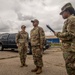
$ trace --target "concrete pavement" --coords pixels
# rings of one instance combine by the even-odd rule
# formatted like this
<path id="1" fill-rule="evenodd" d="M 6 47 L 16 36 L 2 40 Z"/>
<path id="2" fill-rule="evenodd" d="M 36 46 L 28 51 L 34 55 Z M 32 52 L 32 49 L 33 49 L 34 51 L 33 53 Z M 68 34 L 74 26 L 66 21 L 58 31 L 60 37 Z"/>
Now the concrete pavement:
<path id="1" fill-rule="evenodd" d="M 31 72 L 31 68 L 32 70 L 35 66 L 33 62 L 33 60 L 32 55 L 28 55 L 27 57 L 27 61 L 28 67 L 26 67 L 20 68 L 20 63 L 19 56 L 17 52 L 7 51 L 0 51 L 0 75 L 36 75 L 36 74 Z M 65 68 L 65 65 L 61 50 L 58 48 L 52 48 L 50 49 L 45 51 L 43 58 L 44 63 L 43 72 L 43 73 L 39 75 L 67 75 Z"/>

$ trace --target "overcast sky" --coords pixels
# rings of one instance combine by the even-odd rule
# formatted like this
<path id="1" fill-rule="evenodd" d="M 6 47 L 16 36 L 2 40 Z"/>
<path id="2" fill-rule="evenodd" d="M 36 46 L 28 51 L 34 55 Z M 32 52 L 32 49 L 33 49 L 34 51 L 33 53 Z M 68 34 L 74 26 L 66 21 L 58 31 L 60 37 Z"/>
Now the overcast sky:
<path id="1" fill-rule="evenodd" d="M 54 31 L 61 31 L 63 24 L 64 20 L 62 18 L 59 14 L 61 10 L 61 7 L 66 3 L 71 2 L 75 9 L 75 0 L 55 0 L 57 1 L 53 0 L 0 0 L 0 33 L 7 33 L 9 32 L 14 33 L 19 31 L 22 24 L 25 24 L 27 28 L 26 30 L 29 34 L 30 31 L 33 27 L 30 21 L 30 20 L 35 19 L 35 18 L 39 20 L 40 22 L 39 26 L 43 27 L 45 31 L 46 35 L 51 35 L 52 33 L 46 28 L 46 24 L 48 24 L 54 29 L 56 30 Z"/>

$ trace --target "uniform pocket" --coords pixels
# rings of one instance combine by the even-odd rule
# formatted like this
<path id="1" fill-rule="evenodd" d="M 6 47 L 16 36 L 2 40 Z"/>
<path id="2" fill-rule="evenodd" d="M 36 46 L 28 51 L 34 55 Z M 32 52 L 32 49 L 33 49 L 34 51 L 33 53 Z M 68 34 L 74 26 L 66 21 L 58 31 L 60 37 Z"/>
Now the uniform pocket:
<path id="1" fill-rule="evenodd" d="M 62 50 L 65 51 L 71 51 L 71 43 L 63 43 L 62 46 Z"/>
<path id="2" fill-rule="evenodd" d="M 75 52 L 75 43 L 71 43 L 71 46 L 72 52 Z"/>

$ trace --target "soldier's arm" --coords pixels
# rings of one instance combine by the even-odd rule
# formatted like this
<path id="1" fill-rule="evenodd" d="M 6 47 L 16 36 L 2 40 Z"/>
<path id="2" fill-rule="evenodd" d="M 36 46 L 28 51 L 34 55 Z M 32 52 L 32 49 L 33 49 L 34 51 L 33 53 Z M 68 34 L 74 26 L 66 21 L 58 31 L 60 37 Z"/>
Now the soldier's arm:
<path id="1" fill-rule="evenodd" d="M 20 32 L 18 32 L 16 36 L 16 39 L 15 40 L 18 45 L 19 42 Z"/>
<path id="2" fill-rule="evenodd" d="M 70 36 L 69 32 L 59 32 L 55 34 L 59 39 L 63 41 L 66 40 L 71 40 L 71 34 Z"/>
<path id="3" fill-rule="evenodd" d="M 68 37 L 68 39 L 71 39 L 75 34 L 75 21 L 71 20 L 69 20 L 68 23 L 67 32 L 58 32 L 56 35 L 57 37 L 62 38 L 63 38 L 63 39 Z"/>
<path id="4" fill-rule="evenodd" d="M 29 44 L 29 34 L 27 32 L 27 44 Z"/>
<path id="5" fill-rule="evenodd" d="M 75 38 L 75 18 L 70 20 L 68 25 L 67 30 L 68 31 L 70 36 L 72 37 L 70 38 Z"/>
<path id="6" fill-rule="evenodd" d="M 40 47 L 43 47 L 45 43 L 45 34 L 43 29 L 42 28 L 39 30 L 40 36 Z"/>
<path id="7" fill-rule="evenodd" d="M 67 32 L 59 32 L 55 35 L 60 38 L 64 38 L 69 36 L 69 33 Z"/>

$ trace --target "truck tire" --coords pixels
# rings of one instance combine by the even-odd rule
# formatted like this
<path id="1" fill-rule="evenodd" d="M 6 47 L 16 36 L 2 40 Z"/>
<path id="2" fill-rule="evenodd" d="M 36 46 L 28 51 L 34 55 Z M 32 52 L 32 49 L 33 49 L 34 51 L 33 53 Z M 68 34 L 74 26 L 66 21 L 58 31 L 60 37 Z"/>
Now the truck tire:
<path id="1" fill-rule="evenodd" d="M 1 43 L 0 46 L 0 51 L 3 51 L 3 47 Z"/>
<path id="2" fill-rule="evenodd" d="M 11 49 L 11 51 L 15 51 L 15 49 Z"/>
<path id="3" fill-rule="evenodd" d="M 29 53 L 30 54 L 32 54 L 32 50 L 30 48 Z"/>

